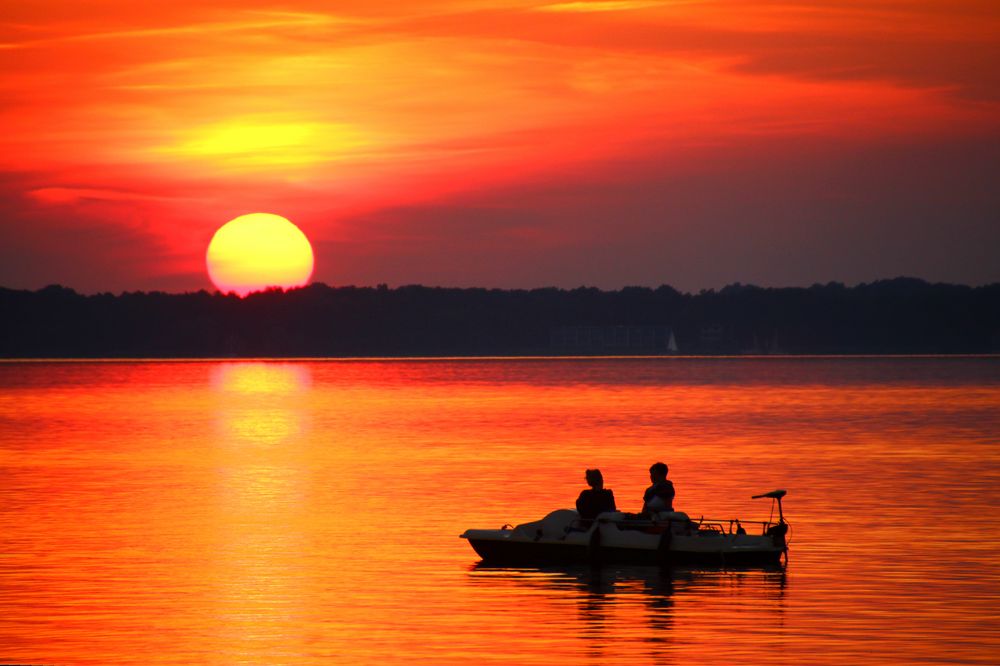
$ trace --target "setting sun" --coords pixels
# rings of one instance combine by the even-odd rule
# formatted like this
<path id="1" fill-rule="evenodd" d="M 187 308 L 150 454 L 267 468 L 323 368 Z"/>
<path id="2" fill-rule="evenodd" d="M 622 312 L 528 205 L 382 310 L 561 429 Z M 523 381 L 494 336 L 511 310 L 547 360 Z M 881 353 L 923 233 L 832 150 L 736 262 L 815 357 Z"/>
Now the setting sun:
<path id="1" fill-rule="evenodd" d="M 311 245 L 301 230 L 284 217 L 265 213 L 252 213 L 235 218 L 218 229 L 209 244 L 206 255 L 207 270 L 214 285 L 224 293 L 232 292 L 242 296 L 271 287 L 291 288 L 307 284 L 313 272 L 314 260 Z"/>

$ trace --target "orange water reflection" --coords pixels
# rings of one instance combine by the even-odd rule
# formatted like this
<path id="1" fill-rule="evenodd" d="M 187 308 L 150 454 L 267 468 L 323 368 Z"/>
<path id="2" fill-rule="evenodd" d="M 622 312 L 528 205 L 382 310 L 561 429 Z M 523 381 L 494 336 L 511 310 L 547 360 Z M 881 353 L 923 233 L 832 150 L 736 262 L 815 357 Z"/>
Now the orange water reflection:
<path id="1" fill-rule="evenodd" d="M 257 363 L 225 363 L 212 369 L 212 385 L 217 397 L 218 442 L 222 444 L 245 445 L 296 445 L 303 435 L 308 413 L 302 406 L 303 395 L 309 390 L 311 376 L 309 366 L 304 364 Z"/>
<path id="2" fill-rule="evenodd" d="M 0 663 L 287 663 L 407 661 L 467 663 L 471 661 L 638 663 L 656 661 L 903 662 L 945 658 L 991 664 L 1000 650 L 1000 574 L 988 517 L 1000 510 L 1000 362 L 994 359 L 662 360 L 265 363 L 110 363 L 0 364 L 0 603 Z M 537 570 L 482 568 L 459 532 L 531 519 L 576 498 L 585 466 L 600 466 L 623 508 L 637 508 L 651 460 L 669 461 L 681 508 L 696 515 L 766 519 L 768 507 L 748 496 L 780 486 L 791 490 L 785 507 L 793 526 L 790 565 L 786 573 L 765 571 Z"/>
<path id="3" fill-rule="evenodd" d="M 307 642 L 304 622 L 310 606 L 308 573 L 300 561 L 310 529 L 306 500 L 309 469 L 306 450 L 309 415 L 302 402 L 312 383 L 309 365 L 255 362 L 219 364 L 211 370 L 211 384 L 215 405 L 216 431 L 212 442 L 216 459 L 216 475 L 212 490 L 216 516 L 206 560 L 206 580 L 212 583 L 212 595 L 208 600 L 212 621 L 206 626 L 216 632 L 214 640 L 221 644 L 234 646 L 233 658 L 252 660 L 259 654 L 300 653 Z"/>

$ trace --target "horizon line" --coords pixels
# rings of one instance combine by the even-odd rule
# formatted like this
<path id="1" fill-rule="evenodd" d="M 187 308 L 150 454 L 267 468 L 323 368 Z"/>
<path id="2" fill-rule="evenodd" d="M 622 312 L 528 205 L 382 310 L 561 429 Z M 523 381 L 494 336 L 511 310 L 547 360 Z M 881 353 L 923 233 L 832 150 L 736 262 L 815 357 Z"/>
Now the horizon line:
<path id="1" fill-rule="evenodd" d="M 0 290 L 36 293 L 51 289 L 63 289 L 84 297 L 108 295 L 117 296 L 129 294 L 162 294 L 174 296 L 194 295 L 203 293 L 213 296 L 232 297 L 242 300 L 255 295 L 294 292 L 316 287 L 323 287 L 331 289 L 352 289 L 395 290 L 413 288 L 465 291 L 475 290 L 512 292 L 553 290 L 558 291 L 595 290 L 606 293 L 619 292 L 632 289 L 655 291 L 666 287 L 682 295 L 696 296 L 705 293 L 718 293 L 727 289 L 755 289 L 764 290 L 809 289 L 820 287 L 838 286 L 851 289 L 890 282 L 907 281 L 933 286 L 963 287 L 973 289 L 1000 286 L 1000 281 L 973 284 L 957 282 L 934 281 L 912 276 L 901 275 L 891 278 L 882 278 L 850 284 L 834 280 L 803 285 L 763 286 L 755 283 L 736 281 L 717 288 L 713 287 L 702 288 L 697 291 L 683 291 L 665 282 L 655 286 L 645 285 L 626 285 L 616 288 L 607 288 L 583 284 L 573 287 L 562 287 L 551 285 L 526 287 L 449 286 L 408 283 L 391 286 L 387 283 L 365 284 L 345 284 L 333 285 L 320 281 L 315 281 L 305 285 L 287 288 L 276 286 L 251 292 L 242 297 L 232 291 L 226 292 L 204 288 L 177 292 L 158 289 L 84 292 L 60 283 L 52 283 L 36 289 L 0 286 Z"/>
<path id="2" fill-rule="evenodd" d="M 319 362 L 347 363 L 360 362 L 397 362 L 492 361 L 591 361 L 614 360 L 780 360 L 901 359 L 983 359 L 1000 358 L 1000 352 L 986 353 L 926 354 L 892 353 L 870 354 L 718 354 L 606 355 L 487 355 L 458 356 L 454 355 L 432 356 L 360 356 L 312 357 L 308 356 L 220 357 L 0 357 L 0 364 L 35 363 L 133 363 L 137 362 L 158 363 L 208 363 L 231 362 L 288 363 Z"/>

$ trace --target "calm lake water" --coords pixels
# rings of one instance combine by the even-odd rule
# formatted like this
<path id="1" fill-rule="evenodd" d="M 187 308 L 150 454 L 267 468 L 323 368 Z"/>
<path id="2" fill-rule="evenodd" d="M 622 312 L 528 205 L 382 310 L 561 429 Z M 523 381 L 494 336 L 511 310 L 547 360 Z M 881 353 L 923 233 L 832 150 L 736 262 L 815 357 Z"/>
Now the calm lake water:
<path id="1" fill-rule="evenodd" d="M 434 361 L 0 363 L 0 662 L 59 664 L 164 663 L 246 664 L 344 662 L 611 663 L 998 663 L 1000 653 L 1000 359 L 761 359 L 476 360 Z M 641 567 L 538 569 L 483 568 L 460 534 L 464 529 L 523 522 L 574 503 L 586 467 L 599 466 L 623 509 L 638 510 L 652 461 L 668 461 L 680 508 L 695 517 L 767 519 L 770 503 L 749 495 L 786 487 L 785 512 L 793 528 L 787 571 L 661 570 Z"/>

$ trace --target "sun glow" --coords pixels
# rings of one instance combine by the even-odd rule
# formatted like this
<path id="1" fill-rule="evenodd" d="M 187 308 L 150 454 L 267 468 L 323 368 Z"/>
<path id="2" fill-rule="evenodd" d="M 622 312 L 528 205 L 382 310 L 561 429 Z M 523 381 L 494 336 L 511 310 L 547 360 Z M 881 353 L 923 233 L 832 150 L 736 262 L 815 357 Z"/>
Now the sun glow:
<path id="1" fill-rule="evenodd" d="M 254 213 L 235 218 L 217 230 L 208 247 L 206 255 L 207 270 L 212 281 L 219 290 L 225 293 L 232 292 L 242 296 L 271 287 L 291 288 L 307 284 L 313 272 L 314 260 L 311 245 L 302 231 L 287 219 L 277 215 L 262 213 Z"/>
<path id="2" fill-rule="evenodd" d="M 159 149 L 161 153 L 186 159 L 208 160 L 218 165 L 238 169 L 246 169 L 305 166 L 342 159 L 369 143 L 354 127 L 344 124 L 324 122 L 277 122 L 248 118 L 194 128 L 180 143 Z"/>

